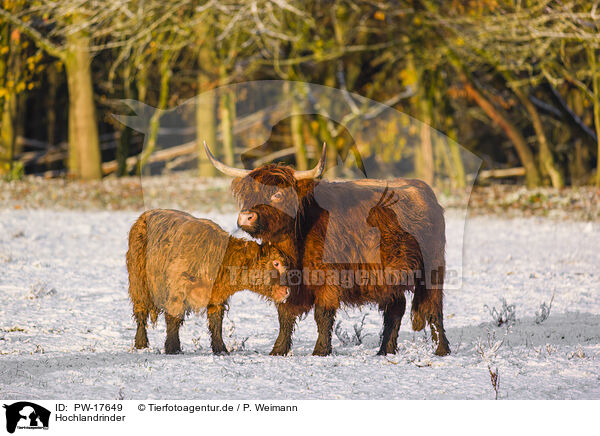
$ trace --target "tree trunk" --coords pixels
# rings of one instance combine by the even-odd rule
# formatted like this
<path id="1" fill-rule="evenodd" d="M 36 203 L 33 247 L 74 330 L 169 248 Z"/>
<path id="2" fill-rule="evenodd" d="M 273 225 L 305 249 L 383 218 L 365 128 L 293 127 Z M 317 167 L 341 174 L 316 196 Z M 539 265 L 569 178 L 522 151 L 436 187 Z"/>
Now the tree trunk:
<path id="1" fill-rule="evenodd" d="M 473 99 L 488 116 L 493 121 L 501 127 L 513 144 L 526 171 L 526 183 L 529 188 L 540 186 L 540 178 L 533 154 L 526 141 L 515 125 L 511 122 L 501 109 L 497 108 L 481 93 L 473 86 L 458 57 L 451 53 L 449 59 L 460 78 L 465 84 L 465 90 L 469 98 Z"/>
<path id="2" fill-rule="evenodd" d="M 4 96 L 4 104 L 2 110 L 1 123 L 2 121 L 0 149 L 0 173 L 6 172 L 10 171 L 14 157 L 15 143 L 15 131 L 16 109 L 17 97 L 11 90 L 9 94 Z"/>
<path id="3" fill-rule="evenodd" d="M 597 147 L 597 162 L 595 182 L 595 187 L 600 188 L 600 76 L 597 69 L 596 51 L 592 46 L 588 45 L 587 47 L 588 61 L 591 67 L 593 87 L 593 97 L 594 95 L 593 110 L 594 122 L 596 131 Z"/>
<path id="4" fill-rule="evenodd" d="M 540 159 L 541 165 L 544 171 L 550 178 L 553 188 L 564 188 L 564 178 L 560 171 L 555 164 L 553 155 L 550 149 L 539 113 L 533 104 L 525 94 L 519 88 L 514 88 L 513 90 L 527 111 L 532 122 L 540 147 Z"/>
<path id="5" fill-rule="evenodd" d="M 5 130 L 7 127 L 7 120 L 5 120 L 7 110 L 6 109 L 6 96 L 4 102 L 0 107 L 0 174 L 4 173 L 9 167 L 8 155 L 10 148 L 6 146 L 5 134 Z M 7 61 L 5 55 L 0 55 L 0 87 L 6 88 L 7 74 Z M 0 28 L 0 39 L 3 43 L 1 47 L 3 51 L 9 49 L 8 41 L 9 27 L 7 23 L 4 23 Z"/>
<path id="6" fill-rule="evenodd" d="M 325 142 L 327 146 L 327 161 L 326 166 L 327 178 L 334 179 L 340 176 L 340 172 L 338 166 L 338 146 L 330 128 L 331 120 L 322 115 L 318 115 L 317 118 L 321 140 L 317 140 L 317 151 L 315 155 L 317 159 L 320 157 L 320 143 Z M 332 88 L 336 86 L 336 78 L 335 74 L 336 70 L 336 64 L 332 62 L 327 65 L 327 72 L 325 78 L 324 85 Z M 330 114 L 333 102 L 327 101 L 329 107 L 323 108 Z"/>
<path id="7" fill-rule="evenodd" d="M 198 90 L 198 94 L 196 106 L 196 138 L 198 158 L 198 175 L 201 177 L 214 177 L 216 172 L 214 167 L 209 160 L 204 149 L 203 143 L 205 140 L 210 147 L 215 147 L 217 140 L 217 122 L 215 114 L 216 97 L 214 92 L 206 92 L 210 84 L 210 80 L 204 73 L 200 73 L 197 78 Z"/>
<path id="8" fill-rule="evenodd" d="M 292 142 L 295 150 L 296 170 L 308 170 L 308 163 L 306 147 L 303 134 L 303 117 L 301 114 L 301 107 L 296 96 L 291 94 L 292 102 L 292 112 L 296 114 L 291 116 L 291 130 Z"/>
<path id="9" fill-rule="evenodd" d="M 90 39 L 85 31 L 79 31 L 68 34 L 65 63 L 67 76 L 69 95 L 69 152 L 77 155 L 69 158 L 69 169 L 72 174 L 85 180 L 100 179 L 102 175 L 101 168 L 101 159 L 91 74 L 91 58 L 89 50 Z"/>
<path id="10" fill-rule="evenodd" d="M 132 128 L 121 124 L 120 133 L 120 137 L 118 141 L 116 153 L 116 160 L 118 165 L 117 174 L 118 177 L 122 177 L 128 174 L 126 162 L 130 151 L 130 144 L 132 136 Z M 131 64 L 127 63 L 123 71 L 124 99 L 133 99 L 131 79 Z"/>
<path id="11" fill-rule="evenodd" d="M 457 141 L 456 129 L 451 125 L 452 121 L 451 118 L 447 118 L 447 123 L 448 127 L 446 140 L 450 149 L 450 154 L 452 159 L 452 163 L 454 172 L 455 187 L 459 189 L 466 187 L 466 178 L 464 166 L 461 155 L 460 151 L 460 147 Z"/>
<path id="12" fill-rule="evenodd" d="M 431 134 L 431 124 L 432 120 L 431 115 L 431 108 L 426 96 L 421 93 L 419 103 L 421 114 L 421 130 L 420 128 L 421 150 L 419 154 L 421 161 L 420 169 L 421 167 L 423 173 L 419 174 L 424 181 L 431 186 L 433 186 L 434 180 L 434 163 L 433 148 Z"/>
<path id="13" fill-rule="evenodd" d="M 4 46 L 8 52 L 6 56 L 2 55 L 2 62 L 0 65 L 0 71 L 2 82 L 0 85 L 5 90 L 5 94 L 2 99 L 3 103 L 1 110 L 0 155 L 0 174 L 11 171 L 16 152 L 17 122 L 19 97 L 15 88 L 19 80 L 20 70 L 20 59 L 21 55 L 20 50 L 20 44 L 18 44 Z M 10 44 L 9 35 L 10 26 L 6 24 L 3 29 L 2 36 L 8 44 Z"/>
<path id="14" fill-rule="evenodd" d="M 286 96 L 291 102 L 292 115 L 290 119 L 290 129 L 292 142 L 295 152 L 296 170 L 304 170 L 308 169 L 308 159 L 306 145 L 304 139 L 304 125 L 301 101 L 306 99 L 306 93 L 303 88 L 303 84 L 288 81 L 284 85 L 284 92 Z M 297 73 L 290 67 L 289 77 L 297 79 Z"/>
<path id="15" fill-rule="evenodd" d="M 158 133 L 160 125 L 160 119 L 162 112 L 166 107 L 168 99 L 169 83 L 171 74 L 170 65 L 171 54 L 164 53 L 160 63 L 160 75 L 161 79 L 158 106 L 150 118 L 148 136 L 146 140 L 145 146 L 140 158 L 138 165 L 138 174 L 142 175 L 142 171 L 150 156 L 155 150 L 158 138 Z"/>
<path id="16" fill-rule="evenodd" d="M 68 173 L 69 177 L 74 178 L 80 178 L 79 159 L 79 151 L 76 145 L 76 139 L 74 110 L 69 107 L 68 116 L 68 156 L 67 161 Z M 68 83 L 69 81 L 68 77 L 67 79 Z"/>
<path id="17" fill-rule="evenodd" d="M 327 119 L 321 115 L 317 115 L 319 130 L 318 130 L 320 138 L 317 138 L 317 144 L 321 143 L 319 139 L 327 144 L 327 154 L 326 171 L 328 179 L 333 179 L 339 176 L 339 172 L 337 166 L 337 160 L 338 152 L 336 143 L 329 130 L 327 124 Z M 320 157 L 319 149 L 317 145 L 317 149 L 316 158 Z"/>
<path id="18" fill-rule="evenodd" d="M 525 139 L 514 124 L 480 92 L 471 84 L 468 80 L 465 84 L 465 88 L 467 95 L 475 101 L 488 116 L 493 121 L 501 127 L 512 142 L 526 171 L 526 183 L 529 188 L 540 186 L 540 178 L 538 170 L 536 166 L 534 156 Z"/>
<path id="19" fill-rule="evenodd" d="M 448 142 L 443 134 L 435 132 L 433 136 L 433 141 L 435 145 L 435 153 L 436 157 L 439 157 L 439 163 L 436 167 L 436 172 L 439 174 L 444 174 L 443 169 L 445 169 L 446 173 L 449 177 L 451 184 L 450 186 L 454 188 L 457 184 L 456 175 L 454 170 L 450 153 L 448 146 Z"/>
<path id="20" fill-rule="evenodd" d="M 235 166 L 235 156 L 234 152 L 235 142 L 233 129 L 233 125 L 235 118 L 235 96 L 231 90 L 225 89 L 221 94 L 219 103 L 220 115 L 220 122 L 223 146 L 223 154 L 224 162 L 230 166 Z M 227 78 L 227 72 L 223 66 L 221 69 L 221 78 Z"/>
<path id="21" fill-rule="evenodd" d="M 144 65 L 142 64 L 138 71 L 137 76 L 136 84 L 137 92 L 137 100 L 143 103 L 146 103 L 147 89 L 148 65 Z"/>
<path id="22" fill-rule="evenodd" d="M 55 145 L 56 141 L 56 100 L 58 85 L 58 72 L 55 63 L 51 63 L 48 68 L 47 72 L 48 84 L 48 96 L 46 109 L 47 115 L 47 124 L 46 128 L 47 136 L 47 142 L 51 145 Z"/>
<path id="23" fill-rule="evenodd" d="M 423 72 L 417 68 L 412 54 L 408 54 L 406 61 L 406 73 L 402 83 L 406 87 L 414 87 L 418 90 L 411 99 L 411 103 L 413 107 L 413 114 L 421 120 L 420 133 L 420 144 L 414 150 L 414 166 L 416 176 L 420 178 L 430 185 L 432 185 L 434 180 L 434 166 L 433 147 L 431 135 L 431 131 L 432 113 L 424 83 Z"/>

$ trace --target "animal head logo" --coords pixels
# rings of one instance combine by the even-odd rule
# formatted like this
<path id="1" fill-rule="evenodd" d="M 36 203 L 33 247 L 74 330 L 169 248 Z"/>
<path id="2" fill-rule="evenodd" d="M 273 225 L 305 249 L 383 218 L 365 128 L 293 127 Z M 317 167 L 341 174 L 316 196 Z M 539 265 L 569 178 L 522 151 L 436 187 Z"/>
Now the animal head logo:
<path id="1" fill-rule="evenodd" d="M 17 428 L 22 429 L 48 429 L 49 427 L 50 411 L 43 407 L 34 403 L 28 402 L 17 402 L 10 405 L 4 405 L 6 418 L 6 428 L 9 433 L 14 433 Z"/>

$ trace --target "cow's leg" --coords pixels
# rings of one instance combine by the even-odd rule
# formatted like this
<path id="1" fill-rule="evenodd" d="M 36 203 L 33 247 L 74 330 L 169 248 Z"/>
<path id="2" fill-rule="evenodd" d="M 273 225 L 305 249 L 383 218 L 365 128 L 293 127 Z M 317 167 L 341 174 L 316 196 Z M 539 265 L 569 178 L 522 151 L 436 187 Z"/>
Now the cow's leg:
<path id="1" fill-rule="evenodd" d="M 318 338 L 313 353 L 316 356 L 326 356 L 331 354 L 332 350 L 331 340 L 333 327 L 336 313 L 336 308 L 328 309 L 320 305 L 316 305 L 315 308 L 314 317 L 317 325 L 318 333 Z"/>
<path id="2" fill-rule="evenodd" d="M 214 354 L 228 354 L 228 351 L 223 341 L 222 334 L 222 324 L 225 311 L 225 305 L 210 305 L 207 309 L 207 316 L 209 325 L 209 329 L 211 337 L 211 347 Z"/>
<path id="3" fill-rule="evenodd" d="M 430 300 L 428 301 L 429 311 L 428 321 L 430 325 L 433 343 L 436 344 L 436 349 L 435 354 L 439 356 L 444 356 L 450 354 L 450 349 L 448 340 L 445 331 L 443 321 L 443 308 L 442 304 L 443 294 L 441 290 L 430 290 Z"/>
<path id="4" fill-rule="evenodd" d="M 435 354 L 441 356 L 450 354 L 449 343 L 446 336 L 443 323 L 443 291 L 440 289 L 428 289 L 416 287 L 413 301 L 411 317 L 412 317 L 413 330 L 417 331 L 421 330 L 425 327 L 425 323 L 428 322 L 431 328 L 432 340 L 436 346 Z"/>
<path id="5" fill-rule="evenodd" d="M 178 316 L 173 316 L 166 312 L 165 313 L 165 318 L 167 330 L 167 334 L 165 344 L 165 354 L 176 354 L 181 353 L 181 349 L 179 335 L 179 329 L 184 320 Z"/>
<path id="6" fill-rule="evenodd" d="M 442 246 L 432 253 L 430 262 L 425 261 L 424 266 L 425 286 L 420 288 L 416 287 L 415 292 L 415 298 L 413 302 L 413 309 L 417 317 L 413 316 L 413 323 L 418 319 L 425 318 L 431 327 L 432 340 L 436 346 L 435 355 L 444 356 L 450 354 L 450 349 L 443 323 L 443 293 L 445 270 L 444 251 L 444 247 Z"/>
<path id="7" fill-rule="evenodd" d="M 136 320 L 137 326 L 137 331 L 135 337 L 135 348 L 139 349 L 143 349 L 148 347 L 147 329 L 147 325 L 148 311 L 140 311 L 138 312 L 134 312 L 134 316 Z"/>
<path id="8" fill-rule="evenodd" d="M 405 312 L 406 306 L 406 297 L 401 293 L 398 298 L 382 307 L 384 314 L 384 326 L 381 346 L 377 355 L 396 354 L 397 350 L 397 340 L 402 318 Z"/>
<path id="9" fill-rule="evenodd" d="M 431 285 L 432 289 L 428 289 L 427 298 L 425 302 L 425 310 L 428 314 L 428 321 L 430 325 L 432 334 L 432 340 L 436 346 L 435 354 L 439 356 L 444 356 L 450 354 L 449 342 L 446 336 L 443 321 L 443 292 L 445 269 L 445 265 L 443 260 L 439 260 L 432 265 L 438 265 L 431 273 Z"/>
<path id="10" fill-rule="evenodd" d="M 278 336 L 276 340 L 270 355 L 278 356 L 282 356 L 286 355 L 290 352 L 292 344 L 292 336 L 297 316 L 290 311 L 288 307 L 284 304 L 279 304 L 277 307 L 278 311 L 279 327 L 280 327 Z"/>
<path id="11" fill-rule="evenodd" d="M 415 286 L 412 302 L 411 312 L 412 328 L 415 331 L 420 331 L 424 329 L 426 325 L 427 319 L 427 314 L 424 309 L 423 301 L 424 301 L 428 292 L 426 286 L 422 283 L 416 283 Z"/>

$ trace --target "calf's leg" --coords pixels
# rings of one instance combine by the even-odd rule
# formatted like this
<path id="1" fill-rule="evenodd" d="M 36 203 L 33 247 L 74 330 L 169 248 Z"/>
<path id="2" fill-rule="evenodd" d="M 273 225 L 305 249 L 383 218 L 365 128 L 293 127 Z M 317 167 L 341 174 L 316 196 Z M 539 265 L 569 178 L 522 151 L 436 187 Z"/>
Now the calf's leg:
<path id="1" fill-rule="evenodd" d="M 278 312 L 279 326 L 280 327 L 278 336 L 276 340 L 270 355 L 277 356 L 282 356 L 286 355 L 290 352 L 292 344 L 292 337 L 296 319 L 296 315 L 290 311 L 286 304 L 279 304 L 277 307 Z"/>
<path id="2" fill-rule="evenodd" d="M 320 305 L 316 305 L 315 308 L 314 317 L 317 325 L 318 333 L 318 338 L 312 355 L 319 356 L 325 356 L 330 355 L 332 351 L 332 347 L 331 343 L 333 326 L 337 309 L 328 309 Z"/>
<path id="3" fill-rule="evenodd" d="M 210 305 L 207 309 L 207 316 L 209 325 L 209 329 L 211 337 L 211 347 L 214 354 L 228 354 L 228 351 L 223 341 L 222 334 L 222 326 L 225 310 L 225 305 Z"/>
<path id="4" fill-rule="evenodd" d="M 135 312 L 134 314 L 137 324 L 137 330 L 135 338 L 135 348 L 139 349 L 143 349 L 148 347 L 147 329 L 147 324 L 148 312 Z"/>
<path id="5" fill-rule="evenodd" d="M 179 329 L 182 323 L 183 323 L 183 319 L 177 316 L 172 316 L 167 312 L 165 312 L 165 318 L 167 330 L 167 334 L 165 344 L 165 354 L 176 354 L 181 353 L 181 349 L 179 335 Z"/>
<path id="6" fill-rule="evenodd" d="M 406 297 L 401 293 L 398 298 L 387 304 L 382 308 L 384 312 L 384 326 L 381 346 L 377 355 L 396 354 L 397 350 L 397 340 L 402 318 L 405 312 L 406 306 Z"/>

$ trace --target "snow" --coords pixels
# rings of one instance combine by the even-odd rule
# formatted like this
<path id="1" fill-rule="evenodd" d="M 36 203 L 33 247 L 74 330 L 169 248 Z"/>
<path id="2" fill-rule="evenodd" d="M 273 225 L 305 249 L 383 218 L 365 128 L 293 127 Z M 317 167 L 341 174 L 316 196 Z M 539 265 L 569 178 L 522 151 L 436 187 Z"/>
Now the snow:
<path id="1" fill-rule="evenodd" d="M 442 358 L 433 355 L 428 335 L 411 331 L 408 313 L 403 320 L 397 356 L 376 357 L 382 319 L 374 306 L 338 311 L 339 330 L 352 339 L 364 316 L 361 345 L 333 338 L 334 355 L 325 358 L 310 356 L 317 336 L 312 314 L 298 323 L 291 357 L 268 357 L 278 330 L 275 308 L 246 290 L 233 296 L 224 327 L 224 339 L 232 353 L 228 356 L 212 356 L 205 318 L 192 315 L 180 330 L 184 355 L 162 355 L 165 332 L 163 320 L 149 330 L 150 350 L 132 350 L 135 327 L 127 294 L 127 274 L 124 262 L 129 228 L 138 216 L 137 212 L 24 210 L 0 210 L 0 396 L 4 398 L 61 399 L 231 399 L 252 398 L 275 399 L 494 399 L 488 364 L 499 373 L 499 399 L 600 399 L 600 251 L 600 222 L 555 221 L 543 218 L 470 217 L 465 226 L 459 215 L 448 212 L 448 268 L 463 272 L 462 288 L 446 290 L 445 323 L 453 354 Z M 485 305 L 501 309 L 501 297 L 515 306 L 517 321 L 509 328 L 495 325 Z M 196 212 L 232 230 L 236 215 Z M 549 304 L 554 293 L 549 319 L 537 325 L 535 319 L 542 303 Z M 460 236 L 464 227 L 464 247 Z M 495 353 L 493 345 L 502 342 Z"/>

